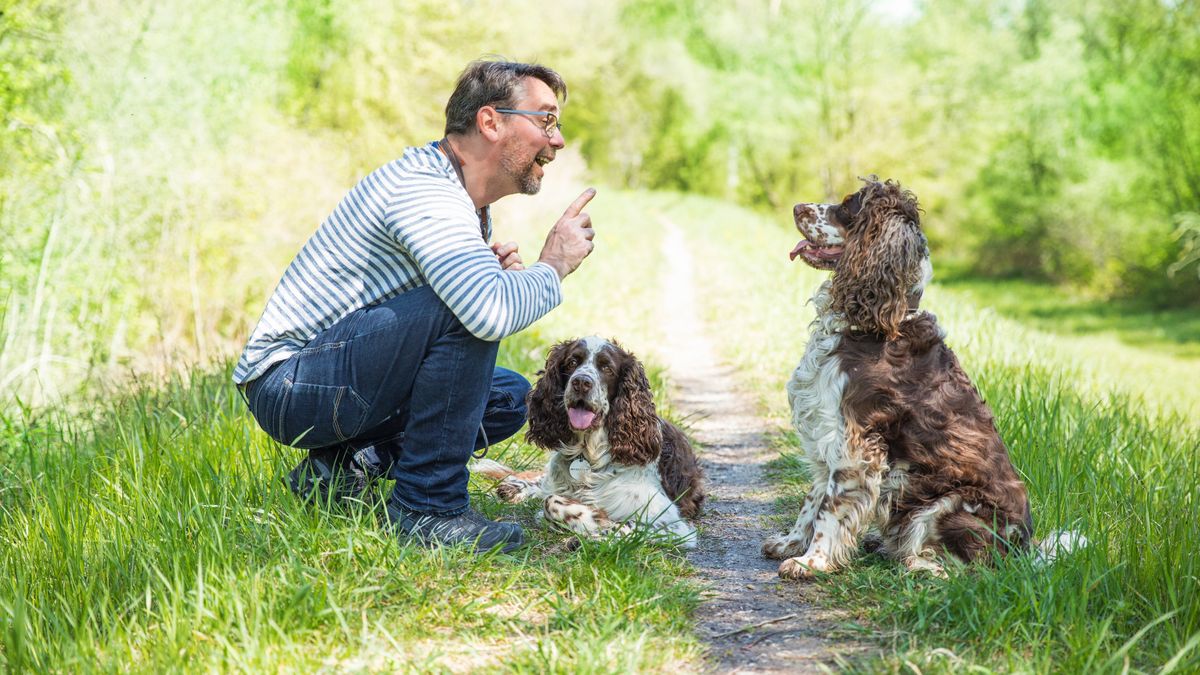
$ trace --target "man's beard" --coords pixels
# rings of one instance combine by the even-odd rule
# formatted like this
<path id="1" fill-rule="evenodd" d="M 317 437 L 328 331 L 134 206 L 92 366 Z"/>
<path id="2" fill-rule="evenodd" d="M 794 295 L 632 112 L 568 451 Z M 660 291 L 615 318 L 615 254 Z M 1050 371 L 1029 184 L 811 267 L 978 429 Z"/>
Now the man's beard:
<path id="1" fill-rule="evenodd" d="M 527 161 L 523 161 L 516 150 L 510 147 L 501 154 L 501 167 L 506 175 L 513 179 L 517 186 L 520 193 L 530 195 L 536 194 L 540 191 L 541 178 L 533 174 L 536 164 L 536 154 Z"/>

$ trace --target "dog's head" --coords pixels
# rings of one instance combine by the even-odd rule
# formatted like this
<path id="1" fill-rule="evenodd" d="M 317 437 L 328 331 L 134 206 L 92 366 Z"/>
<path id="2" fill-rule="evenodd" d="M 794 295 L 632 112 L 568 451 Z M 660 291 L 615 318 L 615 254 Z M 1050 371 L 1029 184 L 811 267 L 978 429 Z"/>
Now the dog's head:
<path id="1" fill-rule="evenodd" d="M 644 367 L 637 358 L 614 341 L 591 336 L 557 343 L 550 351 L 544 370 L 539 373 L 539 380 L 528 396 L 529 424 L 526 439 L 542 448 L 555 450 L 603 427 L 607 432 L 612 460 L 625 464 L 646 464 L 657 459 L 662 443 L 662 434 Z"/>
<path id="2" fill-rule="evenodd" d="M 831 293 L 832 307 L 861 329 L 891 337 L 898 335 L 899 325 L 911 306 L 915 305 L 931 275 L 928 246 L 920 225 L 920 210 L 915 195 L 893 180 L 881 181 L 870 175 L 862 188 L 834 204 L 800 203 L 793 208 L 795 225 L 805 238 L 791 251 L 792 260 L 799 257 L 812 267 L 834 271 Z"/>

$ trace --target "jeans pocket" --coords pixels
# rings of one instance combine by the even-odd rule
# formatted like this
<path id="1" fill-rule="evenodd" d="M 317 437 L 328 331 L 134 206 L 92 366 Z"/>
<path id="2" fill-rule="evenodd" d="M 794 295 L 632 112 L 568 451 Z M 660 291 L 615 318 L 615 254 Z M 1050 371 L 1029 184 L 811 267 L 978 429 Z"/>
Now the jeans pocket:
<path id="1" fill-rule="evenodd" d="M 366 418 L 369 406 L 350 386 L 330 386 L 296 382 L 291 384 L 280 428 L 285 442 L 296 447 L 307 448 L 323 447 L 350 440 L 359 434 Z"/>

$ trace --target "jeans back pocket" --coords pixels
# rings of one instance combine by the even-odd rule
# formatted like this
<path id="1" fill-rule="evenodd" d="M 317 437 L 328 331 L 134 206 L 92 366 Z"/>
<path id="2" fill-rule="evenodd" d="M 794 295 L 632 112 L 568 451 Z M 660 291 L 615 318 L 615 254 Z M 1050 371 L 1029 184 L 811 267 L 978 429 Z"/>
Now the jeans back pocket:
<path id="1" fill-rule="evenodd" d="M 349 386 L 332 386 L 293 382 L 287 395 L 281 420 L 279 441 L 295 447 L 314 448 L 337 444 L 354 438 L 360 434 L 369 408 L 368 404 Z"/>

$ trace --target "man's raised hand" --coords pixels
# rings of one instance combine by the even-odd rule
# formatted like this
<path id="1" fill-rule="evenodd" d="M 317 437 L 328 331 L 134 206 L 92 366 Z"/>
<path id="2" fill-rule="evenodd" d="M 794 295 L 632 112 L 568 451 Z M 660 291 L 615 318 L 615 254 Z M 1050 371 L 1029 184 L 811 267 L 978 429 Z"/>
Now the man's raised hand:
<path id="1" fill-rule="evenodd" d="M 551 265 L 562 279 L 579 267 L 583 259 L 590 254 L 594 246 L 592 240 L 594 236 L 590 215 L 582 211 L 596 193 L 595 188 L 588 188 L 573 202 L 567 208 L 563 215 L 550 230 L 538 261 Z"/>

